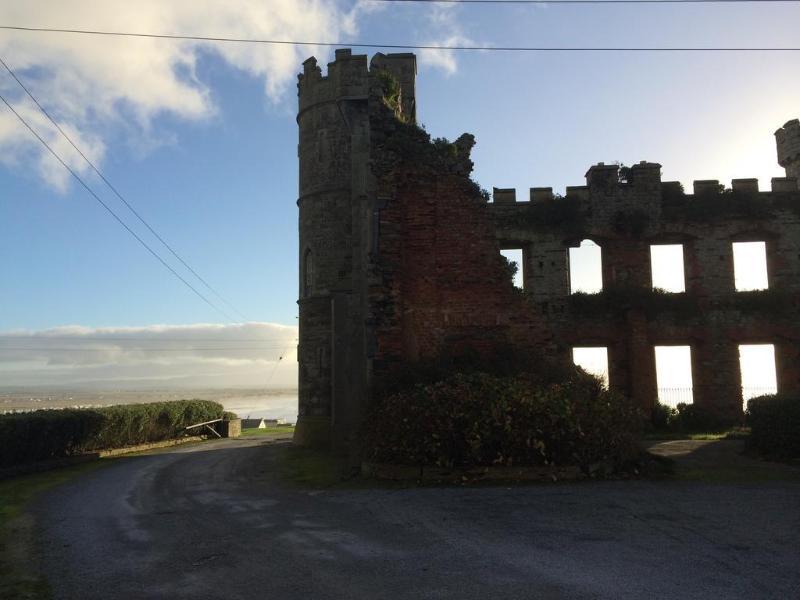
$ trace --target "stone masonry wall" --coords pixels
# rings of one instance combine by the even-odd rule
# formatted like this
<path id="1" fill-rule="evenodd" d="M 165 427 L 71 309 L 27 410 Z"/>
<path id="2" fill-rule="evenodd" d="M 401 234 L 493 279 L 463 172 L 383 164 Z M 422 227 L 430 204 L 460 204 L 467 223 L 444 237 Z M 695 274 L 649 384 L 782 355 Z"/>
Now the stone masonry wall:
<path id="1" fill-rule="evenodd" d="M 534 352 L 567 364 L 574 346 L 607 346 L 611 385 L 649 408 L 657 396 L 653 345 L 691 345 L 695 403 L 731 420 L 740 418 L 742 408 L 737 344 L 774 343 L 779 390 L 800 392 L 800 196 L 796 177 L 800 160 L 800 121 L 790 121 L 776 133 L 779 160 L 789 176 L 772 180 L 772 191 L 759 192 L 757 180 L 733 180 L 732 190 L 723 191 L 717 181 L 695 181 L 693 194 L 685 194 L 678 183 L 661 181 L 659 164 L 642 162 L 621 175 L 617 166 L 597 164 L 586 173 L 586 185 L 569 187 L 564 198 L 554 197 L 550 188 L 532 188 L 529 201 L 517 202 L 515 190 L 497 189 L 490 204 L 470 177 L 473 136 L 465 135 L 452 143 L 433 139 L 416 126 L 415 57 L 410 54 L 355 55 L 339 49 L 325 76 L 313 58 L 306 61 L 298 83 L 299 165 L 299 414 L 296 441 L 331 444 L 357 458 L 361 425 L 372 391 L 381 377 L 417 361 L 468 352 L 491 360 L 506 351 Z M 604 292 L 594 295 L 570 295 L 568 249 L 590 238 L 602 247 Z M 770 291 L 742 293 L 734 290 L 732 242 L 765 241 Z M 653 292 L 649 250 L 650 244 L 683 244 L 686 293 L 668 295 Z M 524 292 L 514 288 L 500 249 L 522 248 Z"/>
<path id="2" fill-rule="evenodd" d="M 687 345 L 691 347 L 695 403 L 731 420 L 740 418 L 742 408 L 738 351 L 738 344 L 775 344 L 779 391 L 800 390 L 800 238 L 800 193 L 794 178 L 775 178 L 769 192 L 759 192 L 756 179 L 733 180 L 732 190 L 723 191 L 718 181 L 696 181 L 693 194 L 684 194 L 678 182 L 661 182 L 659 164 L 641 163 L 632 167 L 621 182 L 617 165 L 596 165 L 587 172 L 587 185 L 568 188 L 566 198 L 554 198 L 550 189 L 533 188 L 529 202 L 517 202 L 513 190 L 500 190 L 490 208 L 501 247 L 522 248 L 525 294 L 548 315 L 548 328 L 565 354 L 574 346 L 607 346 L 611 385 L 636 399 L 647 409 L 657 398 L 654 345 Z M 572 296 L 569 292 L 568 250 L 584 239 L 591 239 L 601 247 L 604 290 L 601 294 Z M 760 292 L 735 292 L 732 242 L 759 241 L 766 242 L 769 291 Z M 658 295 L 652 291 L 650 244 L 682 244 L 686 293 Z"/>
<path id="3" fill-rule="evenodd" d="M 800 120 L 796 119 L 789 121 L 781 128 L 775 132 L 778 157 L 778 163 L 785 168 L 787 177 L 794 177 L 800 179 Z"/>

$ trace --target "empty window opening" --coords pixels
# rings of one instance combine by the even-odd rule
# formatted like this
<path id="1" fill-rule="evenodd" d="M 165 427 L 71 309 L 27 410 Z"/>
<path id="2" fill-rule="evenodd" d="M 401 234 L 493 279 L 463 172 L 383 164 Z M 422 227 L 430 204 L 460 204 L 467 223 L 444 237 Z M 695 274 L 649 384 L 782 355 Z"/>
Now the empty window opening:
<path id="1" fill-rule="evenodd" d="M 513 282 L 514 286 L 520 289 L 524 289 L 523 264 L 523 253 L 522 249 L 507 249 L 501 250 L 501 254 L 506 258 L 513 274 Z"/>
<path id="2" fill-rule="evenodd" d="M 656 346 L 655 351 L 657 384 L 658 390 L 658 399 L 661 404 L 675 407 L 680 403 L 693 404 L 693 390 L 691 360 L 691 346 Z"/>
<path id="3" fill-rule="evenodd" d="M 767 394 L 777 394 L 777 386 L 774 345 L 768 344 L 760 345 L 739 345 L 739 357 L 743 400 L 746 408 L 747 399 Z"/>
<path id="4" fill-rule="evenodd" d="M 672 245 L 650 245 L 652 281 L 653 288 L 673 293 L 680 293 L 685 292 L 683 245 L 678 244 Z"/>
<path id="5" fill-rule="evenodd" d="M 738 242 L 733 244 L 735 290 L 740 291 L 748 291 L 763 290 L 768 288 L 768 280 L 765 242 Z"/>
<path id="6" fill-rule="evenodd" d="M 607 387 L 609 383 L 608 368 L 608 356 L 606 347 L 575 347 L 573 350 L 573 360 L 574 364 L 582 368 L 587 372 L 600 378 Z"/>
<path id="7" fill-rule="evenodd" d="M 569 264 L 570 286 L 571 293 L 581 292 L 586 293 L 598 293 L 603 289 L 602 272 L 602 257 L 601 248 L 591 240 L 583 240 L 578 247 L 569 248 Z"/>

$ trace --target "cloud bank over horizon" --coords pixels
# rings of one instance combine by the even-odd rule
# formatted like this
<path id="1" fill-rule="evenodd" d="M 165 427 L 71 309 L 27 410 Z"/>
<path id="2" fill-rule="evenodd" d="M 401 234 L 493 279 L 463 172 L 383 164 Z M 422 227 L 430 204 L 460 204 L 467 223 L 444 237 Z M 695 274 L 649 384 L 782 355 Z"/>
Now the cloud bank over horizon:
<path id="1" fill-rule="evenodd" d="M 67 326 L 44 330 L 0 332 L 0 387 L 63 386 L 124 389 L 232 387 L 266 387 L 276 389 L 294 389 L 297 381 L 296 345 L 298 328 L 272 323 L 251 322 L 231 325 L 206 324 L 92 328 L 77 326 Z"/>

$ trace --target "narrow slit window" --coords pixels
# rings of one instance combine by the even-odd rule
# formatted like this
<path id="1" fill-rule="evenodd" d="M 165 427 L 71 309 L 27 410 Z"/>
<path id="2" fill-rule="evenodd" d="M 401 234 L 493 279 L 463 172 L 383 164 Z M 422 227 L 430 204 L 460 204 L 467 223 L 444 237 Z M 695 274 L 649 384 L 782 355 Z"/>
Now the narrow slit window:
<path id="1" fill-rule="evenodd" d="M 672 293 L 682 293 L 686 291 L 685 284 L 683 246 L 679 244 L 672 244 L 668 245 L 650 245 L 652 281 L 653 288 Z"/>
<path id="2" fill-rule="evenodd" d="M 736 291 L 752 291 L 768 289 L 768 281 L 766 251 L 766 242 L 741 242 L 733 243 L 734 274 Z"/>
<path id="3" fill-rule="evenodd" d="M 661 404 L 675 407 L 680 403 L 693 404 L 693 389 L 690 346 L 656 346 L 655 351 L 657 384 L 658 390 L 658 399 Z"/>
<path id="4" fill-rule="evenodd" d="M 310 249 L 307 249 L 304 256 L 303 273 L 303 288 L 304 296 L 308 296 L 312 294 L 313 289 L 314 273 L 313 257 Z"/>
<path id="5" fill-rule="evenodd" d="M 741 377 L 742 395 L 745 407 L 749 399 L 758 396 L 777 393 L 777 383 L 774 346 L 770 344 L 759 344 L 755 345 L 739 345 L 739 357 Z"/>
<path id="6" fill-rule="evenodd" d="M 609 383 L 608 366 L 608 355 L 606 347 L 573 347 L 573 363 L 587 372 L 598 377 L 602 380 L 607 387 Z"/>
<path id="7" fill-rule="evenodd" d="M 603 288 L 602 267 L 602 252 L 600 246 L 590 240 L 583 240 L 578 247 L 570 248 L 568 253 L 569 261 L 570 290 L 572 294 L 580 292 L 591 294 L 601 292 Z"/>
<path id="8" fill-rule="evenodd" d="M 523 262 L 523 253 L 522 249 L 505 249 L 501 251 L 501 255 L 505 257 L 508 263 L 510 271 L 514 273 L 512 278 L 514 286 L 520 289 L 524 289 Z"/>

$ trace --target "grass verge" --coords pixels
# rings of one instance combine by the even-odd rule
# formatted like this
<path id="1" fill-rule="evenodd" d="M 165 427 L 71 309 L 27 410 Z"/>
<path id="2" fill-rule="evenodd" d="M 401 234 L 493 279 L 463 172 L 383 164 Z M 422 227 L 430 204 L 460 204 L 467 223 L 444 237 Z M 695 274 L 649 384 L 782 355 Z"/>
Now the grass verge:
<path id="1" fill-rule="evenodd" d="M 39 571 L 38 559 L 34 541 L 34 522 L 32 517 L 26 513 L 26 508 L 38 495 L 87 472 L 95 470 L 107 462 L 99 460 L 60 469 L 0 481 L 0 598 L 7 600 L 45 600 L 51 597 L 50 587 Z"/>
<path id="2" fill-rule="evenodd" d="M 277 460 L 277 471 L 281 480 L 290 485 L 302 488 L 328 488 L 338 486 L 346 483 L 343 461 L 329 453 L 309 448 L 287 444 L 280 448 Z"/>
<path id="3" fill-rule="evenodd" d="M 243 429 L 241 433 L 241 437 L 277 437 L 293 435 L 295 428 L 294 426 L 281 426 L 279 427 L 267 427 L 262 429 L 254 428 Z"/>
<path id="4" fill-rule="evenodd" d="M 746 439 L 749 435 L 749 430 L 744 428 L 734 428 L 729 430 L 720 432 L 696 432 L 662 431 L 648 432 L 643 436 L 643 440 L 648 441 L 652 441 L 663 440 L 667 441 L 676 440 L 690 440 L 707 441 L 729 439 L 727 440 L 738 439 Z"/>

